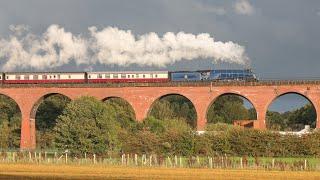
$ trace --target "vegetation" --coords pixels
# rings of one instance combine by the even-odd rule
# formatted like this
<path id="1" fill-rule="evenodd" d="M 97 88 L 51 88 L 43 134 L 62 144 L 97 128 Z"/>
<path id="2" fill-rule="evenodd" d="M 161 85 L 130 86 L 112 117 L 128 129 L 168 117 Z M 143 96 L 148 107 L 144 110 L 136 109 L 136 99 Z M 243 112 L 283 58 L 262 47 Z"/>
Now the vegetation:
<path id="1" fill-rule="evenodd" d="M 320 156 L 320 132 L 306 135 L 300 137 L 291 135 L 284 136 L 274 132 L 240 128 L 229 125 L 235 119 L 255 119 L 255 109 L 245 109 L 243 99 L 235 96 L 228 95 L 218 98 L 208 112 L 209 125 L 205 134 L 199 135 L 194 131 L 196 117 L 194 108 L 190 101 L 181 96 L 166 96 L 155 103 L 148 117 L 141 123 L 136 123 L 133 109 L 127 102 L 119 98 L 109 98 L 104 103 L 92 97 L 82 97 L 71 102 L 66 97 L 59 95 L 47 97 L 40 105 L 36 115 L 37 140 L 38 148 L 43 149 L 57 149 L 61 151 L 69 150 L 73 154 L 94 153 L 98 155 L 129 153 L 191 156 L 198 155 L 204 156 L 211 155 L 248 156 L 281 157 L 286 156 Z M 10 99 L 0 96 L 0 148 L 5 149 L 19 147 L 21 117 L 18 106 Z M 300 109 L 282 114 L 268 111 L 268 127 L 281 130 L 289 127 L 295 129 L 307 123 L 311 123 L 310 119 L 316 117 L 311 105 L 306 105 Z M 279 121 L 282 117 L 283 121 Z"/>
<path id="2" fill-rule="evenodd" d="M 0 95 L 0 149 L 17 148 L 19 147 L 20 143 L 21 120 L 21 114 L 20 110 L 18 106 L 13 100 L 6 96 L 2 95 Z"/>
<path id="3" fill-rule="evenodd" d="M 55 127 L 56 123 L 57 117 L 62 114 L 62 112 L 70 101 L 71 100 L 67 97 L 59 94 L 53 94 L 55 95 L 51 95 L 43 100 L 40 104 L 37 110 L 36 115 L 36 119 L 35 123 L 36 127 L 36 142 L 38 148 L 47 149 L 54 148 L 53 142 L 54 138 L 54 134 L 53 129 Z"/>
<path id="4" fill-rule="evenodd" d="M 316 127 L 316 112 L 312 104 L 310 103 L 309 103 L 304 106 L 296 110 L 292 111 L 288 111 L 283 113 L 268 111 L 266 120 L 267 124 L 267 128 L 272 130 L 291 131 L 298 131 L 304 128 L 305 125 L 310 125 L 311 129 Z"/>
<path id="5" fill-rule="evenodd" d="M 209 123 L 225 123 L 232 124 L 234 120 L 254 120 L 258 117 L 256 117 L 256 112 L 254 108 L 248 109 L 244 106 L 244 101 L 240 96 L 231 94 L 230 95 L 228 94 L 229 95 L 224 95 L 217 98 L 214 103 L 210 106 L 209 111 L 208 109 L 207 119 Z"/>
<path id="6" fill-rule="evenodd" d="M 109 151 L 116 151 L 119 147 L 117 133 L 121 127 L 115 118 L 115 112 L 113 108 L 102 102 L 92 97 L 82 97 L 69 103 L 63 112 L 63 114 L 58 117 L 56 125 L 54 129 L 55 135 L 54 142 L 57 148 L 61 149 L 68 150 L 75 154 L 82 154 L 88 152 L 100 154 L 105 153 Z"/>
<path id="7" fill-rule="evenodd" d="M 181 119 L 185 121 L 192 127 L 196 127 L 196 111 L 193 105 L 188 99 L 183 96 L 179 95 L 167 95 L 169 96 L 162 97 L 160 100 L 156 101 L 152 108 L 150 114 L 149 112 L 149 116 L 155 117 L 157 119 Z"/>

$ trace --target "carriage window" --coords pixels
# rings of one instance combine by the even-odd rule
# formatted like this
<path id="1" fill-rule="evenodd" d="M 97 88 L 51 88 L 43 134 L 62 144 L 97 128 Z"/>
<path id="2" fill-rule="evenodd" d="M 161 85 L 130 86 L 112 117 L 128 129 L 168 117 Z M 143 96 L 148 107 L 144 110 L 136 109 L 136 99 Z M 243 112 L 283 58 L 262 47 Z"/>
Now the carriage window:
<path id="1" fill-rule="evenodd" d="M 56 78 L 56 75 L 52 76 L 55 78 Z"/>
<path id="2" fill-rule="evenodd" d="M 47 80 L 45 79 L 47 79 L 47 75 L 43 75 L 42 78 L 43 79 Z"/>
<path id="3" fill-rule="evenodd" d="M 2 76 L 0 76 L 0 79 L 2 79 Z"/>
<path id="4" fill-rule="evenodd" d="M 118 78 L 118 74 L 113 74 L 113 78 Z"/>
<path id="5" fill-rule="evenodd" d="M 139 74 L 136 74 L 136 78 L 139 78 Z"/>
<path id="6" fill-rule="evenodd" d="M 133 76 L 132 74 L 132 78 L 135 78 L 134 74 Z"/>
<path id="7" fill-rule="evenodd" d="M 102 74 L 98 74 L 98 78 L 101 79 L 102 78 Z"/>
<path id="8" fill-rule="evenodd" d="M 121 74 L 121 78 L 126 78 L 126 75 L 125 74 Z"/>
<path id="9" fill-rule="evenodd" d="M 16 75 L 15 78 L 16 80 L 20 80 L 20 75 Z"/>
<path id="10" fill-rule="evenodd" d="M 33 79 L 36 80 L 38 80 L 38 75 L 33 75 Z"/>
<path id="11" fill-rule="evenodd" d="M 156 74 L 155 77 L 156 78 L 159 76 Z"/>
<path id="12" fill-rule="evenodd" d="M 128 75 L 128 78 L 130 78 L 130 75 Z"/>
<path id="13" fill-rule="evenodd" d="M 110 78 L 110 74 L 105 74 L 105 78 L 109 79 Z"/>
<path id="14" fill-rule="evenodd" d="M 6 76 L 6 79 L 9 79 L 9 76 Z"/>
<path id="15" fill-rule="evenodd" d="M 91 75 L 88 75 L 88 78 L 91 78 Z"/>
<path id="16" fill-rule="evenodd" d="M 71 75 L 68 75 L 68 78 L 71 79 Z M 90 79 L 90 76 L 89 77 Z"/>
<path id="17" fill-rule="evenodd" d="M 145 74 L 143 74 L 143 78 L 145 78 Z"/>
<path id="18" fill-rule="evenodd" d="M 60 79 L 60 74 L 59 75 L 58 73 L 57 78 Z"/>
<path id="19" fill-rule="evenodd" d="M 29 80 L 29 75 L 24 75 L 24 80 Z"/>

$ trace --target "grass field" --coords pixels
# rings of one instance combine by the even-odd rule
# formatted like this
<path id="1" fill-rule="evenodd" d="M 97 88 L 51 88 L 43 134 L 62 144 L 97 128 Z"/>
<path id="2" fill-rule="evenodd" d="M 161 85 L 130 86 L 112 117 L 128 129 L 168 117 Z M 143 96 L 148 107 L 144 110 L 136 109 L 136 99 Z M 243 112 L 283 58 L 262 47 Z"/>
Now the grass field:
<path id="1" fill-rule="evenodd" d="M 312 171 L 275 171 L 253 170 L 235 170 L 213 169 L 173 168 L 159 168 L 137 167 L 108 166 L 96 165 L 47 165 L 25 164 L 0 164 L 0 179 L 74 179 L 139 179 L 320 179 L 320 172 Z"/>

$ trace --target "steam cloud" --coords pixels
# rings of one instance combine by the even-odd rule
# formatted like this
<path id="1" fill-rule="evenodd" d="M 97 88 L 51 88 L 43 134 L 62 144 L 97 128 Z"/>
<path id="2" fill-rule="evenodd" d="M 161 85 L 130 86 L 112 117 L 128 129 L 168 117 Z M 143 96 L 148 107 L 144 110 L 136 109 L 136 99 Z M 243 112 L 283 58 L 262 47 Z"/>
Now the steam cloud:
<path id="1" fill-rule="evenodd" d="M 182 32 L 175 34 L 171 32 L 167 32 L 161 37 L 153 32 L 138 36 L 134 35 L 129 31 L 121 30 L 114 27 L 108 27 L 99 31 L 96 27 L 90 27 L 88 36 L 75 35 L 70 32 L 66 32 L 63 28 L 56 25 L 51 25 L 43 35 L 39 36 L 28 32 L 28 27 L 20 26 L 10 26 L 10 30 L 14 33 L 7 38 L 0 38 L 0 59 L 3 65 L 2 70 L 9 71 L 16 69 L 23 69 L 32 68 L 42 70 L 62 66 L 74 61 L 77 65 L 84 64 L 90 65 L 99 63 L 108 65 L 115 64 L 121 66 L 127 66 L 133 64 L 137 64 L 141 66 L 155 66 L 162 67 L 175 62 L 185 60 L 191 60 L 199 58 L 211 58 L 213 62 L 221 61 L 231 63 L 246 64 L 248 60 L 244 47 L 230 41 L 226 42 L 215 41 L 213 37 L 206 33 L 195 35 Z"/>

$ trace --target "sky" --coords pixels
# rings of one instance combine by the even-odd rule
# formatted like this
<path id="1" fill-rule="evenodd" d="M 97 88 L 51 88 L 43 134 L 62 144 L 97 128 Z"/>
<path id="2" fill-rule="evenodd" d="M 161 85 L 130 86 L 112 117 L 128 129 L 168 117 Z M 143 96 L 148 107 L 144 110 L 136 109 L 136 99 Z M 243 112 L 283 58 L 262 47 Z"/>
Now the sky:
<path id="1" fill-rule="evenodd" d="M 251 67 L 260 79 L 308 79 L 320 77 L 320 44 L 320 0 L 303 0 L 227 0 L 223 1 L 219 0 L 89 0 L 0 0 L 0 47 L 2 47 L 2 57 L 0 49 L 0 69 L 5 70 L 17 71 L 22 70 L 37 70 L 41 68 L 45 70 L 64 70 L 68 71 L 91 70 L 159 70 L 188 70 L 230 67 L 238 67 L 237 63 L 244 59 L 246 60 L 245 66 Z M 183 48 L 168 59 L 159 56 L 159 52 L 152 52 L 150 56 L 131 55 L 138 50 L 135 47 L 142 43 L 153 45 L 155 41 L 142 41 L 141 36 L 148 39 L 153 32 L 161 39 L 168 32 L 172 32 L 176 37 L 179 32 L 185 32 L 180 36 L 185 37 Z M 99 37 L 109 37 L 107 30 L 130 32 L 136 39 L 140 39 L 139 43 L 133 43 L 128 50 L 133 61 L 128 60 L 118 54 L 114 59 L 107 58 L 105 48 L 109 48 L 107 42 L 99 41 Z M 65 45 L 65 51 L 60 50 L 60 61 L 56 63 L 53 59 L 57 56 L 49 56 L 49 61 L 45 58 L 30 58 L 30 51 L 36 49 L 36 53 L 41 53 L 43 45 L 51 44 L 47 51 L 56 50 L 54 43 L 59 35 L 58 31 L 67 37 L 63 44 L 72 43 L 72 47 Z M 199 40 L 204 38 L 213 44 L 209 47 L 215 47 L 215 53 L 208 53 L 207 48 L 199 45 Z M 19 45 L 32 47 L 26 52 L 17 55 L 12 52 Z M 283 98 L 287 105 L 292 104 L 292 99 L 301 104 L 306 102 L 296 97 Z M 231 57 L 232 61 L 221 61 L 213 63 L 213 59 L 227 59 Z M 145 59 L 143 65 L 137 65 L 135 60 Z M 207 33 L 210 37 L 197 37 L 202 33 Z M 76 47 L 77 52 L 69 53 L 71 48 Z M 19 61 L 13 57 L 29 57 Z M 118 62 L 111 64 L 118 59 L 123 59 L 122 64 Z M 196 38 L 191 40 L 189 34 L 194 34 Z M 12 41 L 12 37 L 17 37 L 18 41 Z M 68 32 L 72 33 L 72 38 L 68 37 Z M 86 53 L 79 53 L 83 48 Z M 188 47 L 188 41 L 193 47 Z M 159 61 L 155 58 L 149 57 L 160 57 Z M 47 39 L 43 43 L 41 39 Z M 76 61 L 71 59 L 80 59 Z"/>

